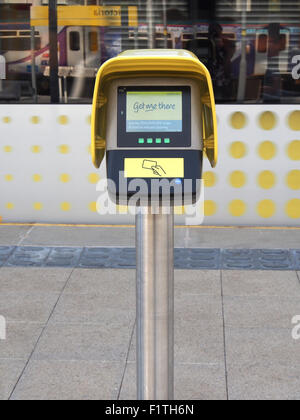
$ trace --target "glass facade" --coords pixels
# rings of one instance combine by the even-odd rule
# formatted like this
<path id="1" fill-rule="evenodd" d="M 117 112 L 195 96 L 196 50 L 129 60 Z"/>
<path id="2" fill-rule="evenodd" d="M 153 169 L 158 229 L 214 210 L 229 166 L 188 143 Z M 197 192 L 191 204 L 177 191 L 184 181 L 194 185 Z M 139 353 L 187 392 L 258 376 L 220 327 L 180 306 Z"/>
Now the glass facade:
<path id="1" fill-rule="evenodd" d="M 96 72 L 102 63 L 127 49 L 160 48 L 183 48 L 194 52 L 211 72 L 217 103 L 300 103 L 300 0 L 133 0 L 129 1 L 91 0 L 0 0 L 0 103 L 91 103 Z"/>

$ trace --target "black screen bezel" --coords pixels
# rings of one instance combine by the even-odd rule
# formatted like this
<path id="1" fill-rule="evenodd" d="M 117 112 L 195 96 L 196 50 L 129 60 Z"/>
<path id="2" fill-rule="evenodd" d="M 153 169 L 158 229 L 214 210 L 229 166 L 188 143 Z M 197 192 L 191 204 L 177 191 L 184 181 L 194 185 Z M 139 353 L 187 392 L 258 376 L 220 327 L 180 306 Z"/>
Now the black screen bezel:
<path id="1" fill-rule="evenodd" d="M 122 86 L 118 87 L 118 119 L 117 142 L 118 148 L 169 148 L 184 148 L 191 147 L 191 86 L 178 86 Z M 144 92 L 159 91 L 163 92 L 174 91 L 182 92 L 182 132 L 133 132 L 127 133 L 126 128 L 127 110 L 126 97 L 128 91 L 139 91 Z M 145 144 L 138 144 L 138 138 L 145 138 Z M 162 143 L 158 145 L 155 141 L 156 138 L 162 138 Z M 150 144 L 146 143 L 147 138 L 152 138 L 154 143 Z M 164 138 L 170 138 L 170 144 L 164 144 Z"/>

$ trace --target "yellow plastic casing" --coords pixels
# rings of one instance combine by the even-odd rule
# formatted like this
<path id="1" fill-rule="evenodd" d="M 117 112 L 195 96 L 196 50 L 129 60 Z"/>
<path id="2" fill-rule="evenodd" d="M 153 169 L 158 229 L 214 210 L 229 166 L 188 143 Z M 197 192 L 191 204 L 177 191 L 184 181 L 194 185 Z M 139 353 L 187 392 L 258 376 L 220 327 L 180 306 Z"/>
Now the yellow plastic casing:
<path id="1" fill-rule="evenodd" d="M 94 93 L 91 124 L 92 126 L 92 157 L 94 165 L 99 168 L 105 154 L 106 144 L 107 101 L 109 89 L 111 82 L 117 79 L 131 78 L 135 79 L 145 77 L 177 77 L 188 78 L 196 81 L 199 85 L 201 97 L 201 104 L 199 104 L 199 110 L 202 114 L 204 151 L 208 158 L 212 167 L 216 167 L 218 154 L 217 125 L 215 102 L 212 82 L 210 74 L 206 67 L 199 60 L 194 54 L 186 50 L 172 50 L 162 49 L 152 50 L 131 50 L 123 52 L 118 56 L 109 60 L 102 65 L 97 74 Z"/>

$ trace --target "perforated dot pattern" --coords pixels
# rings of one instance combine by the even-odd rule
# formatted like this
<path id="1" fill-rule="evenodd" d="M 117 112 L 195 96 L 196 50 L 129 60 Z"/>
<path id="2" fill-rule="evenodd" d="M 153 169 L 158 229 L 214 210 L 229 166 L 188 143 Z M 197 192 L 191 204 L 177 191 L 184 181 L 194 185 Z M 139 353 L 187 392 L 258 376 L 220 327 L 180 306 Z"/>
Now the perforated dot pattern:
<path id="1" fill-rule="evenodd" d="M 127 207 L 119 206 L 116 215 L 98 215 L 97 210 L 97 200 L 100 193 L 96 191 L 97 184 L 106 177 L 105 161 L 98 172 L 91 164 L 90 135 L 91 107 L 87 105 L 70 106 L 0 105 L 0 189 L 1 193 L 0 208 L 0 221 L 5 222 L 89 223 L 105 224 L 134 223 L 134 216 L 127 215 Z M 219 161 L 216 169 L 212 169 L 205 159 L 203 174 L 205 189 L 204 204 L 205 224 L 210 225 L 300 226 L 300 107 L 273 105 L 243 106 L 217 105 L 219 140 Z M 186 208 L 176 208 L 176 216 L 181 220 Z"/>

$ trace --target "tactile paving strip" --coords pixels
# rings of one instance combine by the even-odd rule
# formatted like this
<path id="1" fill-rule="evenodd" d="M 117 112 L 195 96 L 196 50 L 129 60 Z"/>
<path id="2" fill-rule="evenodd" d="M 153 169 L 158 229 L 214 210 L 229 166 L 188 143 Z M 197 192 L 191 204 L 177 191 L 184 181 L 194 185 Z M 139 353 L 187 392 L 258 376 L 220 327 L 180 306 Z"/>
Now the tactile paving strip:
<path id="1" fill-rule="evenodd" d="M 208 269 L 215 270 L 219 269 L 220 265 L 220 249 L 175 249 L 174 256 L 174 263 L 175 269 Z"/>
<path id="2" fill-rule="evenodd" d="M 51 250 L 50 248 L 40 247 L 16 247 L 9 257 L 5 264 L 7 266 L 35 267 L 43 266 Z"/>
<path id="3" fill-rule="evenodd" d="M 61 248 L 53 248 L 51 249 L 45 264 L 45 266 L 50 267 L 76 267 L 79 263 L 79 261 L 83 251 L 83 248 L 78 248 L 65 247 Z"/>
<path id="4" fill-rule="evenodd" d="M 251 250 L 244 249 L 240 250 L 222 250 L 222 269 L 241 270 L 295 270 L 295 263 L 293 253 L 291 250 L 277 250 L 255 249 Z"/>
<path id="5" fill-rule="evenodd" d="M 0 246 L 0 267 L 6 262 L 8 258 L 12 253 L 15 248 L 15 247 L 6 246 L 2 246 L 1 248 Z"/>
<path id="6" fill-rule="evenodd" d="M 294 262 L 296 270 L 300 271 L 300 250 L 292 250 L 292 253 L 294 257 Z"/>
<path id="7" fill-rule="evenodd" d="M 136 265 L 136 252 L 134 248 L 109 248 L 53 247 L 34 247 L 30 246 L 20 247 L 0 246 L 0 266 L 13 267 L 53 267 L 104 268 L 127 268 L 134 269 Z M 176 248 L 174 255 L 174 261 L 175 269 L 196 269 L 217 270 L 221 269 L 228 270 L 300 270 L 300 249 L 289 250 L 243 249 L 238 250 L 234 249 L 204 249 Z"/>
<path id="8" fill-rule="evenodd" d="M 259 262 L 261 266 L 260 270 L 261 269 L 272 270 L 291 270 L 295 269 L 294 260 L 291 251 L 287 250 L 259 250 Z"/>
<path id="9" fill-rule="evenodd" d="M 222 256 L 222 260 L 221 265 L 222 269 L 235 270 L 251 270 L 256 269 L 257 265 L 257 250 L 248 250 L 242 249 L 240 250 L 222 250 L 221 254 Z"/>
<path id="10" fill-rule="evenodd" d="M 80 260 L 78 266 L 82 268 L 135 268 L 136 261 L 134 248 L 85 248 L 83 252 Z"/>

